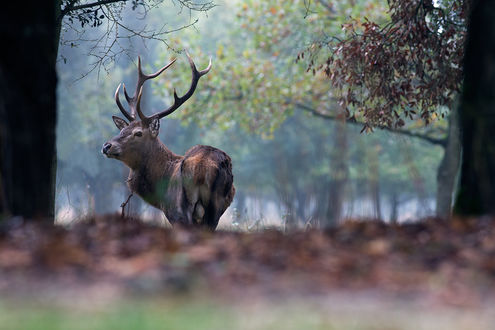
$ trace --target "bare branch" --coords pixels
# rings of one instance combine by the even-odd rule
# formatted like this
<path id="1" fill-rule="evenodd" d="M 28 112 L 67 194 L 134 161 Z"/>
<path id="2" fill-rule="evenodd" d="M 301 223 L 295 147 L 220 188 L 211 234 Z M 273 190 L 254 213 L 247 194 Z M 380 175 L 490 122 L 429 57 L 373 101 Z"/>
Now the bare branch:
<path id="1" fill-rule="evenodd" d="M 147 42 L 152 41 L 162 43 L 168 49 L 179 52 L 170 45 L 167 40 L 167 35 L 194 26 L 200 19 L 194 19 L 180 26 L 170 27 L 166 23 L 157 28 L 149 27 L 143 21 L 137 26 L 126 24 L 123 16 L 126 10 L 130 9 L 126 4 L 127 0 L 94 0 L 90 1 L 76 0 L 66 0 L 59 16 L 63 18 L 64 31 L 70 31 L 75 34 L 69 39 L 61 38 L 60 44 L 69 47 L 76 47 L 85 43 L 90 45 L 87 55 L 94 60 L 87 71 L 77 80 L 81 79 L 96 70 L 98 77 L 101 71 L 109 72 L 109 66 L 123 56 L 129 58 L 132 62 L 135 57 L 133 40 L 141 40 L 145 48 Z M 179 6 L 181 11 L 184 7 L 191 12 L 204 12 L 216 6 L 212 1 L 174 0 L 166 0 L 175 6 Z M 165 1 L 162 0 L 139 1 L 141 15 L 140 19 L 145 18 L 149 11 Z M 103 24 L 100 29 L 96 29 L 96 35 L 89 31 Z M 65 63 L 66 58 L 60 54 Z M 82 24 L 79 28 L 76 23 Z"/>

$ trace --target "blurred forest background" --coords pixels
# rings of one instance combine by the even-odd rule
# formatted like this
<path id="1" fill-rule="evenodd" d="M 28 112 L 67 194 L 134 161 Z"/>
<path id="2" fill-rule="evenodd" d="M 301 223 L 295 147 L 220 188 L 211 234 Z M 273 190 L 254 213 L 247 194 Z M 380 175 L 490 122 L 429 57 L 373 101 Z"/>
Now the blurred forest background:
<path id="1" fill-rule="evenodd" d="M 270 225 L 299 227 L 333 225 L 345 218 L 377 218 L 392 222 L 449 214 L 458 165 L 459 152 L 454 148 L 448 156 L 445 149 L 458 138 L 457 128 L 449 124 L 450 109 L 439 107 L 428 118 L 426 127 L 424 117 L 409 115 L 403 126 L 375 125 L 373 130 L 360 120 L 346 120 L 332 84 L 321 70 L 314 70 L 322 60 L 315 49 L 331 38 L 346 38 L 346 24 L 351 16 L 361 23 L 369 19 L 378 22 L 390 20 L 387 3 L 383 1 L 307 1 L 261 0 L 239 1 L 216 1 L 212 9 L 194 11 L 166 2 L 145 14 L 130 3 L 123 5 L 120 18 L 113 22 L 87 21 L 95 26 L 82 28 L 79 20 L 67 17 L 64 22 L 57 67 L 59 76 L 58 93 L 56 220 L 60 223 L 72 222 L 90 215 L 117 212 L 129 193 L 125 183 L 128 171 L 122 163 L 107 159 L 100 152 L 103 143 L 118 133 L 111 119 L 111 115 L 120 115 L 112 94 L 121 81 L 131 86 L 135 83 L 137 55 L 142 56 L 145 72 L 153 72 L 174 57 L 178 57 L 177 63 L 158 79 L 148 83 L 143 98 L 145 113 L 155 112 L 171 103 L 174 86 L 180 93 L 187 89 L 191 73 L 184 53 L 186 49 L 201 69 L 212 56 L 213 69 L 200 83 L 195 96 L 170 118 L 162 120 L 160 138 L 174 153 L 182 153 L 195 144 L 210 144 L 227 152 L 233 159 L 236 194 L 234 202 L 220 222 L 220 227 L 248 229 Z M 164 216 L 135 196 L 131 202 L 131 213 L 150 219 Z M 142 33 L 145 38 L 127 38 L 131 31 L 110 29 L 120 21 L 126 22 L 126 26 Z M 145 31 L 174 31 L 160 36 Z M 443 175 L 447 161 L 455 168 Z"/>

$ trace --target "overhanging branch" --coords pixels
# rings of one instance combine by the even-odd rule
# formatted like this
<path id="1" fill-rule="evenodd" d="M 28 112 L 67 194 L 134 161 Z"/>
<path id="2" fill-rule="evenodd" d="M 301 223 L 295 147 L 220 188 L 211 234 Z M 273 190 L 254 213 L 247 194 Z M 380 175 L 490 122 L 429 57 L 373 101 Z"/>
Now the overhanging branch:
<path id="1" fill-rule="evenodd" d="M 68 5 L 61 11 L 61 18 L 63 18 L 69 12 L 78 10 L 90 8 L 97 7 L 108 4 L 120 2 L 124 2 L 127 0 L 104 0 L 96 1 L 94 2 L 76 6 L 75 3 L 78 1 L 77 0 L 71 1 L 70 1 Z"/>
<path id="2" fill-rule="evenodd" d="M 427 142 L 432 144 L 442 146 L 444 149 L 446 146 L 446 139 L 442 139 L 431 137 L 427 135 L 406 130 L 402 129 L 396 129 L 385 126 L 379 126 L 378 128 L 391 132 L 391 133 L 403 135 L 420 139 Z M 329 114 L 322 113 L 311 107 L 301 103 L 296 103 L 293 104 L 298 108 L 305 111 L 310 113 L 315 116 L 328 120 L 341 120 L 341 118 L 337 116 Z M 354 120 L 348 120 L 345 122 L 355 125 L 364 126 L 366 123 Z"/>

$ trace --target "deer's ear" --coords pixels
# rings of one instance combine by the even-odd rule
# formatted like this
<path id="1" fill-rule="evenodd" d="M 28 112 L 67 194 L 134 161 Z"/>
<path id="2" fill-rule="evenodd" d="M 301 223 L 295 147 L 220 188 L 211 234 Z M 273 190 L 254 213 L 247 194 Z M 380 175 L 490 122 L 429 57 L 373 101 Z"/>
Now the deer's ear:
<path id="1" fill-rule="evenodd" d="M 125 120 L 121 118 L 116 116 L 112 116 L 112 118 L 117 128 L 121 131 L 121 130 L 129 125 Z"/>
<path id="2" fill-rule="evenodd" d="M 160 123 L 160 119 L 156 117 L 154 118 L 153 118 L 149 124 L 149 129 L 153 137 L 157 137 L 159 133 Z"/>

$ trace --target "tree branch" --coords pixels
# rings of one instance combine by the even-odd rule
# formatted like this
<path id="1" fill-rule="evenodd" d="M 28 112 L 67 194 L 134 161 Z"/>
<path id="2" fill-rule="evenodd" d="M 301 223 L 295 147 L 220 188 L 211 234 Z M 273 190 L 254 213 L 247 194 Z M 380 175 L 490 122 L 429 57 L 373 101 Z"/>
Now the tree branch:
<path id="1" fill-rule="evenodd" d="M 447 142 L 445 138 L 441 139 L 435 138 L 422 134 L 402 129 L 396 129 L 385 126 L 378 126 L 378 128 L 391 132 L 391 133 L 403 135 L 420 139 L 427 142 L 432 144 L 441 146 L 445 148 Z M 328 120 L 341 120 L 338 116 L 322 113 L 313 108 L 301 103 L 295 103 L 294 105 L 298 108 L 305 111 L 310 113 L 315 116 Z M 365 122 L 361 122 L 354 119 L 348 120 L 345 122 L 355 125 L 364 126 Z"/>
<path id="2" fill-rule="evenodd" d="M 89 8 L 96 7 L 103 5 L 119 2 L 124 2 L 128 0 L 101 0 L 91 3 L 75 6 L 75 3 L 79 0 L 73 0 L 69 2 L 69 4 L 61 11 L 61 15 L 62 19 L 68 12 Z"/>
<path id="3" fill-rule="evenodd" d="M 84 9 L 102 6 L 103 5 L 115 3 L 120 2 L 126 2 L 129 0 L 98 0 L 94 2 L 75 6 L 75 5 L 79 0 L 70 0 L 66 7 L 61 10 L 60 20 L 69 12 Z M 183 6 L 187 8 L 199 11 L 206 11 L 214 7 L 216 5 L 212 2 L 200 3 L 189 3 L 189 1 L 179 0 L 179 3 Z"/>

